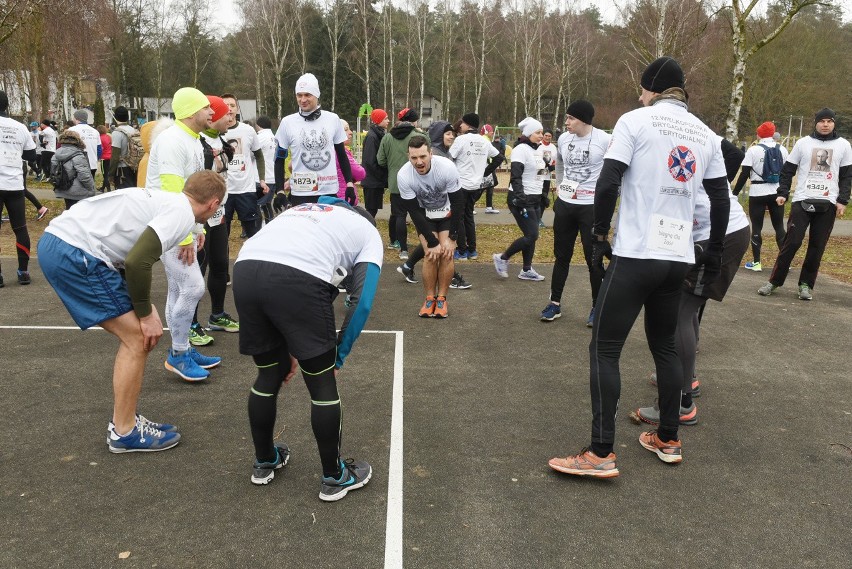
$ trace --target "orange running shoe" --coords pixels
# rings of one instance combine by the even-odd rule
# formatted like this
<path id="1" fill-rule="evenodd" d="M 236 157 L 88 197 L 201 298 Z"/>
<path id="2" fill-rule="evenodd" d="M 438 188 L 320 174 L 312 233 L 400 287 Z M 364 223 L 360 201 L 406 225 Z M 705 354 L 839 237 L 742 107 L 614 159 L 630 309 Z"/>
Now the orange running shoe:
<path id="1" fill-rule="evenodd" d="M 672 464 L 680 463 L 682 460 L 682 446 L 681 441 L 677 440 L 664 442 L 660 440 L 656 430 L 644 432 L 640 435 L 639 440 L 640 444 L 646 449 L 657 454 L 658 458 L 664 462 Z"/>
<path id="2" fill-rule="evenodd" d="M 442 296 L 438 296 L 435 302 L 435 306 L 433 316 L 437 318 L 447 318 L 448 314 L 446 297 Z"/>
<path id="3" fill-rule="evenodd" d="M 616 454 L 610 453 L 607 457 L 601 458 L 594 454 L 588 446 L 581 450 L 579 454 L 570 456 L 563 458 L 559 457 L 551 459 L 548 464 L 553 469 L 563 473 L 584 476 L 589 476 L 601 478 L 607 478 L 616 477 L 620 474 L 617 468 L 616 461 Z"/>
<path id="4" fill-rule="evenodd" d="M 423 318 L 430 318 L 434 316 L 434 313 L 436 301 L 434 296 L 427 296 L 425 301 L 422 307 L 419 312 L 419 316 Z"/>

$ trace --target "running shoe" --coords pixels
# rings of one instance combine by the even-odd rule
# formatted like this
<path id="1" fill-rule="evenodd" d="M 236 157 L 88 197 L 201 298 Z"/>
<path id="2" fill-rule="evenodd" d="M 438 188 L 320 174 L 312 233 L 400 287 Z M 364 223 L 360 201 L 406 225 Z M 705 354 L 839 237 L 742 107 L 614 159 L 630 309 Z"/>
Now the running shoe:
<path id="1" fill-rule="evenodd" d="M 500 212 L 501 211 L 492 207 L 486 207 L 485 209 L 485 213 L 488 214 L 499 214 Z"/>
<path id="2" fill-rule="evenodd" d="M 561 317 L 561 307 L 553 303 L 549 303 L 546 307 L 541 313 L 540 318 L 541 321 L 550 322 L 556 319 Z"/>
<path id="3" fill-rule="evenodd" d="M 219 315 L 210 315 L 208 319 L 208 328 L 214 331 L 239 332 L 239 323 L 235 320 L 227 313 L 225 312 Z"/>
<path id="4" fill-rule="evenodd" d="M 275 478 L 274 471 L 282 468 L 288 463 L 290 455 L 289 448 L 283 444 L 275 444 L 276 458 L 271 462 L 260 462 L 256 460 L 253 466 L 253 470 L 251 478 L 251 482 L 256 485 L 265 485 Z"/>
<path id="5" fill-rule="evenodd" d="M 221 362 L 221 357 L 213 356 L 206 356 L 197 351 L 194 347 L 190 347 L 187 353 L 198 366 L 204 369 L 210 369 L 218 366 Z"/>
<path id="6" fill-rule="evenodd" d="M 370 480 L 372 473 L 372 468 L 367 462 L 350 459 L 340 462 L 342 472 L 339 478 L 327 477 L 323 476 L 319 498 L 324 501 L 330 502 L 339 500 L 345 497 L 348 492 L 365 486 Z"/>
<path id="7" fill-rule="evenodd" d="M 388 244 L 387 249 L 391 250 L 394 249 L 399 250 L 400 248 L 400 244 L 398 240 L 397 240 Z"/>
<path id="8" fill-rule="evenodd" d="M 425 301 L 422 307 L 419 312 L 419 316 L 423 318 L 429 318 L 433 317 L 436 303 L 434 296 L 427 296 Z"/>
<path id="9" fill-rule="evenodd" d="M 30 285 L 31 281 L 30 273 L 27 271 L 23 271 L 17 270 L 17 280 L 20 285 Z M 801 299 L 801 292 L 800 297 Z"/>
<path id="10" fill-rule="evenodd" d="M 454 253 L 453 257 L 455 261 L 460 261 L 467 260 L 468 256 L 467 252 L 458 250 L 457 249 Z"/>
<path id="11" fill-rule="evenodd" d="M 769 282 L 760 287 L 757 292 L 763 296 L 769 296 L 779 287 Z"/>
<path id="12" fill-rule="evenodd" d="M 693 375 L 691 387 L 692 390 L 691 395 L 694 399 L 700 397 L 700 382 L 696 379 L 695 375 Z M 657 377 L 656 372 L 651 374 L 650 382 L 653 386 L 657 387 Z"/>
<path id="13" fill-rule="evenodd" d="M 9 216 L 7 215 L 2 215 L 2 217 L 0 217 L 0 222 L 9 222 L 10 220 Z"/>
<path id="14" fill-rule="evenodd" d="M 110 429 L 108 446 L 111 453 L 141 452 L 152 452 L 166 450 L 175 446 L 179 443 L 181 436 L 178 432 L 166 432 L 155 428 L 147 424 L 138 422 L 128 435 L 120 436 L 114 429 Z"/>
<path id="15" fill-rule="evenodd" d="M 750 270 L 757 272 L 761 272 L 762 270 L 762 266 L 760 262 L 759 261 L 755 261 L 753 262 L 747 262 L 744 266 L 745 269 Z"/>
<path id="16" fill-rule="evenodd" d="M 798 287 L 798 298 L 801 300 L 812 300 L 813 296 L 810 287 L 806 284 L 800 284 Z"/>
<path id="17" fill-rule="evenodd" d="M 168 433 L 178 433 L 178 428 L 174 425 L 166 423 L 160 423 L 149 420 L 140 414 L 136 414 L 135 419 L 136 421 L 136 425 L 146 425 L 151 428 Z M 115 426 L 113 422 L 109 420 L 107 442 L 109 445 L 110 439 L 110 434 L 115 430 Z"/>
<path id="18" fill-rule="evenodd" d="M 595 314 L 595 307 L 593 306 L 590 311 L 589 315 L 586 322 L 586 326 L 590 328 L 592 328 L 594 324 Z"/>
<path id="19" fill-rule="evenodd" d="M 473 285 L 466 281 L 461 274 L 455 273 L 452 279 L 450 286 L 451 289 L 469 289 Z"/>
<path id="20" fill-rule="evenodd" d="M 189 333 L 189 341 L 194 346 L 205 346 L 214 342 L 213 336 L 208 334 L 198 322 L 192 324 Z"/>
<path id="21" fill-rule="evenodd" d="M 601 458 L 594 454 L 589 447 L 581 450 L 579 454 L 566 457 L 560 457 L 552 458 L 548 464 L 552 469 L 563 473 L 581 476 L 588 476 L 600 478 L 607 478 L 616 477 L 620 474 L 617 468 L 616 459 L 616 455 L 612 452 L 606 457 Z"/>
<path id="22" fill-rule="evenodd" d="M 435 305 L 433 315 L 436 318 L 447 318 L 448 314 L 446 297 L 442 296 L 438 296 L 435 301 Z"/>
<path id="23" fill-rule="evenodd" d="M 46 216 L 49 211 L 47 207 L 43 206 L 38 210 L 37 215 L 37 221 L 41 220 Z"/>
<path id="24" fill-rule="evenodd" d="M 409 258 L 409 254 L 407 250 L 400 250 L 399 255 L 399 259 L 403 261 L 407 261 Z"/>
<path id="25" fill-rule="evenodd" d="M 209 378 L 209 372 L 198 365 L 190 355 L 188 351 L 183 353 L 177 354 L 171 349 L 169 349 L 168 356 L 164 364 L 165 369 L 178 375 L 185 380 L 191 382 L 196 382 Z"/>
<path id="26" fill-rule="evenodd" d="M 641 433 L 639 439 L 640 444 L 646 449 L 657 454 L 658 458 L 664 462 L 672 464 L 680 463 L 682 460 L 682 443 L 678 440 L 665 442 L 661 441 L 656 430 Z"/>
<path id="27" fill-rule="evenodd" d="M 500 254 L 494 254 L 492 256 L 495 269 L 499 277 L 504 278 L 508 278 L 508 269 L 509 261 L 502 259 Z"/>
<path id="28" fill-rule="evenodd" d="M 414 284 L 420 282 L 416 280 L 414 268 L 410 268 L 405 264 L 400 265 L 402 266 L 397 267 L 397 271 L 405 277 L 406 282 Z"/>
<path id="29" fill-rule="evenodd" d="M 637 409 L 636 414 L 640 420 L 646 423 L 657 425 L 660 423 L 660 414 L 657 400 L 652 407 L 645 407 Z M 681 406 L 679 413 L 679 423 L 682 425 L 694 425 L 698 423 L 697 412 L 697 407 L 694 402 L 687 408 Z"/>
<path id="30" fill-rule="evenodd" d="M 468 261 L 469 260 L 477 260 L 479 257 L 478 251 L 474 250 L 470 251 L 470 249 L 467 254 Z"/>
<path id="31" fill-rule="evenodd" d="M 535 281 L 537 282 L 546 280 L 545 277 L 536 272 L 532 267 L 528 270 L 523 270 L 519 273 L 518 278 L 522 280 Z"/>

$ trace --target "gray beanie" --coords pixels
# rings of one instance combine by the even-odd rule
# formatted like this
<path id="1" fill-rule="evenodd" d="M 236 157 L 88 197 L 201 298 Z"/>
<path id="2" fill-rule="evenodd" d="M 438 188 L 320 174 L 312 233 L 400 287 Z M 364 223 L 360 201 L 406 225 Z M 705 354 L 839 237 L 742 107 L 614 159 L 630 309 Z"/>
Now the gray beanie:
<path id="1" fill-rule="evenodd" d="M 82 123 L 88 122 L 89 117 L 88 112 L 83 109 L 77 109 L 73 114 L 74 119 Z"/>

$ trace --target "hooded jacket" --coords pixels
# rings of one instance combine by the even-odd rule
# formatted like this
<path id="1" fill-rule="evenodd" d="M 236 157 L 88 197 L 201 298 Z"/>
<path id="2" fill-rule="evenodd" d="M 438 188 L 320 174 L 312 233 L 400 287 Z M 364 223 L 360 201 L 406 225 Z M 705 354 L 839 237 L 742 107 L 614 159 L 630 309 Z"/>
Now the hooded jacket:
<path id="1" fill-rule="evenodd" d="M 376 188 L 383 189 L 387 187 L 388 179 L 388 174 L 387 169 L 379 165 L 377 158 L 378 151 L 381 141 L 385 135 L 386 130 L 376 125 L 372 125 L 364 139 L 362 151 L 362 160 L 361 164 L 365 171 L 365 176 L 362 182 L 362 187 L 367 188 Z"/>
<path id="2" fill-rule="evenodd" d="M 437 121 L 430 126 L 428 132 L 431 142 L 433 154 L 445 157 L 452 160 L 449 154 L 449 148 L 444 145 L 443 138 L 446 128 L 450 123 L 446 121 Z"/>
<path id="3" fill-rule="evenodd" d="M 397 175 L 402 166 L 408 162 L 408 140 L 415 135 L 425 136 L 423 132 L 416 128 L 415 124 L 408 122 L 400 122 L 389 131 L 389 135 L 384 137 L 379 146 L 377 161 L 379 165 L 386 168 L 388 173 L 388 188 L 392 194 L 399 194 Z"/>
<path id="4" fill-rule="evenodd" d="M 51 160 L 51 169 L 57 164 L 61 164 L 69 178 L 73 180 L 70 188 L 61 191 L 55 190 L 55 196 L 62 199 L 81 200 L 95 195 L 95 183 L 89 165 L 88 158 L 84 150 L 76 146 L 64 143 L 56 152 Z"/>

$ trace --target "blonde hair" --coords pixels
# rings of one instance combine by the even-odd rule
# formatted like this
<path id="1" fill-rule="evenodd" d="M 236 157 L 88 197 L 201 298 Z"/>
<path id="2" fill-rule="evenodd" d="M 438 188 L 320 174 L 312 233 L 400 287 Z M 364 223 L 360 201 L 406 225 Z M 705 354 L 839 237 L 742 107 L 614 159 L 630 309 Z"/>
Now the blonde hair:
<path id="1" fill-rule="evenodd" d="M 186 181 L 182 191 L 199 203 L 205 203 L 215 198 L 222 202 L 226 192 L 226 185 L 224 179 L 218 174 L 210 170 L 202 170 L 192 174 Z"/>

